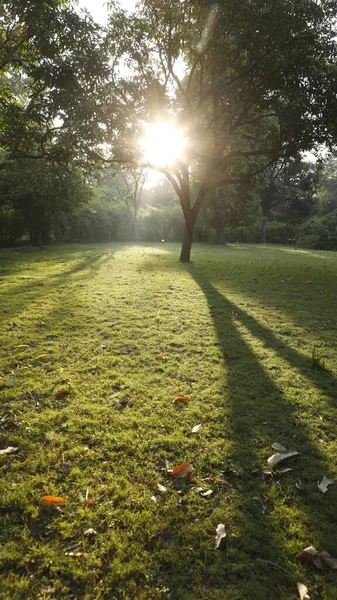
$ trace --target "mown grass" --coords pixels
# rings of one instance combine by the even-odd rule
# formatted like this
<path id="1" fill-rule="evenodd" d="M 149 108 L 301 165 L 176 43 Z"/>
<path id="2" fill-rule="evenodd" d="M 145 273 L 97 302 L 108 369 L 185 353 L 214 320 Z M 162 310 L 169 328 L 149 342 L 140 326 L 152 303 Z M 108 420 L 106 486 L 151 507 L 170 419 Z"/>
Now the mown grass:
<path id="1" fill-rule="evenodd" d="M 179 246 L 163 244 L 159 246 L 108 245 L 56 247 L 34 254 L 1 252 L 1 378 L 0 447 L 17 446 L 17 452 L 0 456 L 1 484 L 1 599 L 217 600 L 296 600 L 298 580 L 307 584 L 311 599 L 337 599 L 337 574 L 332 570 L 321 572 L 313 565 L 302 565 L 297 556 L 309 544 L 337 556 L 336 376 L 337 254 L 287 248 L 240 246 L 220 248 L 196 246 L 191 265 L 178 264 Z M 262 476 L 275 441 L 301 454 L 286 464 L 294 470 L 280 477 Z M 192 490 L 188 479 L 173 480 L 167 472 L 167 461 L 171 467 L 187 461 L 193 465 L 194 484 L 214 493 L 205 497 Z M 60 512 L 43 506 L 40 500 L 45 494 L 65 497 L 67 504 Z M 215 551 L 215 529 L 220 522 L 227 526 L 226 543 Z M 336 481 L 324 496 L 316 484 L 324 475 Z M 157 504 L 150 499 L 158 493 L 157 482 L 169 488 Z M 116 401 L 126 396 L 135 402 L 118 411 Z M 170 398 L 176 395 L 190 395 L 191 401 L 173 404 Z M 87 491 L 93 505 L 80 504 Z M 203 424 L 199 434 L 190 431 L 196 424 Z M 208 478 L 227 479 L 232 487 Z M 300 478 L 301 490 L 294 484 Z"/>

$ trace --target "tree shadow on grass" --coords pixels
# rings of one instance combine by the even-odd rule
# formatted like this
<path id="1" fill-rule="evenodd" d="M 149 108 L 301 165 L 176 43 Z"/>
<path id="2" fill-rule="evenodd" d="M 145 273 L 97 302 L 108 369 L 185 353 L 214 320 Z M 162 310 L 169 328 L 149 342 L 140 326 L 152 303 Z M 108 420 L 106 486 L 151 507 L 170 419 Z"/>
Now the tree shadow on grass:
<path id="1" fill-rule="evenodd" d="M 75 274 L 79 274 L 79 279 L 84 280 L 89 277 L 92 277 L 93 270 L 98 269 L 106 262 L 110 259 L 114 251 L 110 248 L 104 252 L 103 248 L 99 253 L 96 248 L 86 251 L 83 258 L 79 257 L 74 264 L 60 273 L 43 277 L 43 281 L 35 280 L 22 275 L 17 274 L 16 265 L 15 261 L 8 265 L 6 275 L 10 276 L 13 274 L 19 279 L 21 283 L 13 282 L 7 292 L 3 294 L 1 317 L 3 323 L 17 316 L 31 304 L 37 301 L 40 302 L 45 296 L 66 285 L 70 278 Z M 20 264 L 23 264 L 21 273 L 25 273 L 25 265 L 31 264 L 31 255 L 25 255 L 23 258 L 20 254 Z M 56 265 L 58 261 L 63 262 L 60 257 L 52 256 L 52 263 Z M 46 259 L 50 260 L 50 256 L 46 255 L 39 255 L 40 260 Z M 76 254 L 79 252 L 77 248 Z"/>
<path id="2" fill-rule="evenodd" d="M 332 524 L 337 522 L 333 508 L 336 495 L 334 491 L 327 498 L 317 490 L 317 481 L 325 474 L 329 475 L 329 465 L 322 455 L 318 441 L 314 439 L 298 413 L 296 402 L 287 396 L 275 377 L 266 369 L 254 350 L 254 340 L 273 352 L 324 394 L 327 402 L 336 403 L 337 381 L 328 370 L 321 374 L 310 369 L 307 358 L 303 354 L 288 347 L 270 330 L 226 298 L 199 272 L 197 266 L 189 265 L 188 270 L 202 290 L 211 309 L 211 315 L 219 345 L 225 353 L 224 361 L 227 368 L 227 378 L 224 385 L 229 403 L 231 431 L 231 458 L 234 464 L 244 469 L 245 475 L 238 479 L 237 484 L 242 500 L 237 516 L 239 527 L 239 538 L 233 542 L 242 561 L 243 570 L 233 566 L 232 576 L 236 579 L 239 571 L 241 579 L 241 590 L 246 590 L 246 598 L 287 598 L 293 587 L 291 572 L 294 578 L 299 567 L 296 554 L 301 551 L 301 535 L 305 545 L 314 544 L 333 553 L 337 540 L 337 536 L 331 533 Z M 262 457 L 267 457 L 274 452 L 271 448 L 272 442 L 280 442 L 290 449 L 295 449 L 301 453 L 299 460 L 286 466 L 292 466 L 294 470 L 292 474 L 282 477 L 279 481 L 261 478 L 261 470 L 268 468 Z M 266 515 L 261 515 L 261 505 L 254 498 L 262 499 L 267 498 Z M 295 478 L 301 478 L 305 489 L 302 493 L 295 488 Z M 265 589 L 266 578 L 272 581 L 270 589 Z M 300 524 L 291 521 L 297 518 L 302 519 Z"/>

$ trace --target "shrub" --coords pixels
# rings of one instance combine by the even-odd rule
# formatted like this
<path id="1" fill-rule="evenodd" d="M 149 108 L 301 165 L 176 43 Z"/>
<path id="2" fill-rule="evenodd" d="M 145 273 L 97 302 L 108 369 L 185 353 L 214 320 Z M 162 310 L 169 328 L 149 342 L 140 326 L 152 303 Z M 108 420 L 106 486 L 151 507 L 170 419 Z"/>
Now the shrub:
<path id="1" fill-rule="evenodd" d="M 337 210 L 321 217 L 315 217 L 306 222 L 300 227 L 297 239 L 297 245 L 301 247 L 326 250 L 337 250 Z"/>

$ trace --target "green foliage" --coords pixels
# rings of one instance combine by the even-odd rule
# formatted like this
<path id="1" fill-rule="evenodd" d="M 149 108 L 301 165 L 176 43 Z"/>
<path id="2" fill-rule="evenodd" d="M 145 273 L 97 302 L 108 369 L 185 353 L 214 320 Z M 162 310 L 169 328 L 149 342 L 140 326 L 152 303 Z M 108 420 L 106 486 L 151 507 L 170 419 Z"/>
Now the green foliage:
<path id="1" fill-rule="evenodd" d="M 318 207 L 320 213 L 324 215 L 337 209 L 337 156 L 331 156 L 323 164 L 319 180 L 318 195 L 319 206 Z"/>
<path id="2" fill-rule="evenodd" d="M 183 217 L 180 208 L 177 204 L 171 204 L 171 205 L 160 207 L 151 207 L 149 206 L 141 211 L 139 222 L 139 239 L 143 241 L 148 241 L 157 242 L 163 240 L 167 242 L 177 241 L 181 240 L 184 226 Z"/>
<path id="3" fill-rule="evenodd" d="M 86 243 L 123 240 L 131 239 L 132 223 L 125 207 L 118 205 L 113 206 L 109 208 L 105 208 L 94 203 L 93 205 L 83 209 L 78 214 L 69 215 L 61 214 L 53 220 L 53 227 L 52 231 L 54 240 L 58 242 L 73 242 Z"/>
<path id="4" fill-rule="evenodd" d="M 62 213 L 71 213 L 89 200 L 91 196 L 90 188 L 77 172 L 69 172 L 59 165 L 41 160 L 22 160 L 6 165 L 0 172 L 0 185 L 1 203 L 4 216 L 7 215 L 7 226 L 11 229 L 6 233 L 6 221 L 3 221 L 3 241 L 12 239 L 14 234 L 15 239 L 19 238 L 24 232 L 28 234 L 32 245 L 38 245 L 49 242 L 53 218 Z M 22 225 L 24 220 L 24 230 Z M 12 227 L 16 227 L 15 232 Z"/>
<path id="5" fill-rule="evenodd" d="M 337 209 L 333 212 L 321 217 L 314 217 L 302 225 L 299 230 L 297 239 L 297 243 L 300 247 L 321 249 L 328 250 L 337 250 Z"/>

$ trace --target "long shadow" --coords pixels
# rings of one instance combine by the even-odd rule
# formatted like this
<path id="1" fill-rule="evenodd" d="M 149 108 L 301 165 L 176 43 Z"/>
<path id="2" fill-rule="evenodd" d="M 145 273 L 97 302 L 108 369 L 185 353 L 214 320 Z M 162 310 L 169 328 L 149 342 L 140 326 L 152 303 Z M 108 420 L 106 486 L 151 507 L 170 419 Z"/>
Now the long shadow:
<path id="1" fill-rule="evenodd" d="M 192 264 L 179 267 L 168 263 L 173 275 L 184 271 L 188 271 L 204 294 L 210 309 L 218 346 L 223 351 L 225 375 L 222 383 L 223 393 L 223 411 L 216 412 L 227 437 L 229 453 L 218 466 L 219 470 L 229 467 L 227 475 L 235 487 L 235 499 L 229 501 L 230 527 L 236 534 L 229 540 L 227 553 L 222 559 L 206 552 L 204 561 L 199 562 L 195 587 L 188 582 L 192 565 L 186 564 L 184 572 L 181 571 L 180 537 L 185 518 L 172 513 L 169 527 L 160 533 L 149 549 L 156 551 L 166 547 L 158 573 L 160 581 L 169 586 L 173 575 L 177 582 L 174 600 L 191 588 L 191 595 L 185 598 L 215 599 L 228 598 L 238 600 L 287 600 L 296 596 L 295 582 L 302 579 L 298 555 L 304 547 L 311 544 L 334 555 L 337 542 L 337 534 L 333 533 L 336 523 L 334 507 L 337 495 L 333 489 L 326 498 L 317 488 L 317 481 L 325 475 L 330 476 L 330 466 L 306 421 L 301 414 L 303 408 L 289 392 L 289 380 L 285 391 L 275 373 L 267 368 L 256 352 L 256 344 L 274 354 L 281 370 L 290 368 L 292 375 L 298 375 L 324 394 L 327 408 L 335 405 L 337 385 L 335 377 L 329 371 L 319 374 L 311 369 L 307 356 L 289 347 L 267 327 L 261 324 L 215 288 L 202 267 Z M 270 446 L 276 442 L 283 443 L 288 449 L 300 452 L 300 457 L 280 466 L 293 468 L 292 472 L 274 478 L 262 473 L 268 469 L 267 458 L 276 451 Z M 326 574 L 321 578 L 312 571 L 306 573 L 306 585 L 312 583 L 318 592 L 326 591 L 334 576 Z M 295 486 L 296 479 L 301 479 L 302 491 Z M 177 561 L 171 559 L 177 553 Z"/>
<path id="2" fill-rule="evenodd" d="M 104 262 L 110 259 L 114 249 L 109 249 L 97 251 L 96 247 L 91 251 L 83 250 L 85 255 L 68 268 L 60 273 L 43 277 L 42 282 L 32 280 L 28 277 L 22 275 L 23 281 L 17 284 L 12 285 L 5 293 L 1 294 L 1 321 L 9 321 L 33 302 L 40 301 L 53 290 L 53 292 L 57 289 L 67 284 L 67 280 L 77 272 L 81 279 L 92 276 L 92 269 L 100 268 Z M 15 273 L 15 277 L 21 277 L 16 271 L 17 261 L 13 261 L 10 265 L 6 275 L 11 275 Z M 31 255 L 25 255 L 24 259 L 20 256 L 20 261 L 23 265 L 21 273 L 25 272 L 25 265 L 31 263 Z M 61 257 L 56 257 L 52 256 L 52 263 L 64 262 Z M 44 255 L 39 255 L 39 262 L 45 259 L 49 261 L 50 257 L 47 253 Z M 78 254 L 78 249 L 74 252 Z"/>
<path id="3" fill-rule="evenodd" d="M 281 442 L 289 449 L 295 449 L 301 453 L 300 459 L 289 466 L 294 467 L 294 476 L 286 476 L 279 481 L 280 494 L 286 496 L 288 504 L 298 510 L 298 494 L 295 487 L 295 476 L 300 478 L 308 484 L 309 492 L 300 496 L 300 508 L 305 514 L 305 525 L 311 536 L 308 545 L 314 538 L 316 545 L 333 553 L 334 547 L 326 548 L 327 537 L 337 543 L 337 536 L 331 537 L 332 523 L 336 524 L 331 495 L 329 503 L 316 487 L 316 481 L 329 471 L 329 465 L 321 455 L 319 444 L 313 440 L 305 424 L 299 417 L 296 404 L 288 399 L 282 389 L 257 357 L 250 344 L 244 338 L 240 330 L 242 325 L 248 333 L 247 340 L 251 336 L 279 355 L 324 393 L 335 406 L 337 385 L 336 378 L 328 371 L 322 376 L 310 369 L 305 356 L 288 347 L 274 335 L 272 331 L 258 322 L 219 292 L 204 275 L 200 274 L 197 266 L 191 265 L 188 270 L 202 290 L 211 308 L 211 314 L 219 344 L 226 354 L 227 378 L 224 383 L 230 411 L 232 454 L 232 462 L 245 470 L 245 476 L 240 479 L 238 484 L 243 500 L 237 517 L 240 524 L 240 542 L 237 549 L 244 554 L 252 567 L 251 572 L 242 575 L 246 580 L 246 589 L 253 585 L 251 598 L 280 598 L 288 583 L 290 592 L 291 578 L 278 568 L 295 575 L 296 568 L 292 569 L 292 562 L 296 563 L 296 556 L 289 554 L 289 537 L 282 524 L 273 517 L 273 508 L 267 504 L 267 513 L 261 519 L 251 497 L 268 498 L 270 484 L 268 479 L 264 481 L 254 474 L 255 469 L 267 468 L 266 463 L 261 465 L 261 450 L 267 452 L 267 456 L 274 452 L 270 447 L 273 442 Z M 280 593 L 263 590 L 262 577 L 273 568 L 277 564 L 276 570 Z M 306 474 L 309 470 L 312 481 L 306 481 Z M 270 495 L 275 499 L 275 487 Z M 264 446 L 269 439 L 269 447 Z M 257 591 L 261 579 L 261 589 Z"/>

